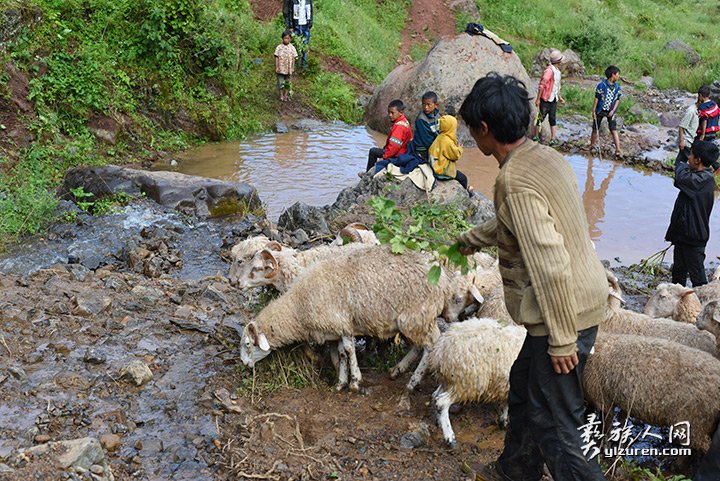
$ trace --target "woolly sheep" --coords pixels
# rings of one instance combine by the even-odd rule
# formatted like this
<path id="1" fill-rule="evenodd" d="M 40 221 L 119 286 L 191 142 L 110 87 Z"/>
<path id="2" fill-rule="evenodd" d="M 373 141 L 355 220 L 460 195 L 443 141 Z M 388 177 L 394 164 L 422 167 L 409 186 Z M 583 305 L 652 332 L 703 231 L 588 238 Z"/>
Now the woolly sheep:
<path id="1" fill-rule="evenodd" d="M 240 346 L 242 362 L 250 366 L 267 356 L 272 350 L 297 341 L 340 341 L 340 365 L 337 390 L 348 386 L 347 367 L 349 361 L 351 390 L 358 391 L 361 377 L 355 354 L 353 336 L 365 335 L 386 339 L 401 333 L 414 345 L 424 348 L 432 346 L 440 333 L 435 318 L 442 314 L 447 319 L 454 320 L 465 306 L 461 303 L 456 304 L 452 281 L 444 272 L 435 286 L 427 283 L 427 273 L 430 267 L 428 256 L 415 252 L 410 252 L 400 256 L 392 254 L 387 247 L 379 246 L 319 262 L 307 269 L 306 274 L 292 284 L 284 295 L 270 303 L 244 330 Z M 426 354 L 415 372 L 424 370 Z"/>
<path id="2" fill-rule="evenodd" d="M 653 318 L 645 314 L 636 312 L 621 308 L 622 293 L 616 277 L 609 270 L 607 273 L 609 288 L 608 307 L 606 311 L 606 319 L 600 326 L 600 332 L 616 334 L 629 334 L 663 339 L 704 351 L 718 358 L 718 349 L 711 335 L 699 329 L 694 325 L 678 322 L 671 319 L 659 318 Z"/>
<path id="3" fill-rule="evenodd" d="M 694 290 L 678 284 L 665 283 L 661 283 L 649 298 L 644 308 L 643 312 L 648 315 L 655 318 L 671 318 L 676 321 L 690 323 L 694 324 L 698 315 L 702 309 L 700 302 Z"/>
<path id="4" fill-rule="evenodd" d="M 496 319 L 513 323 L 515 323 L 508 311 L 505 303 L 503 287 L 500 285 L 495 287 L 488 293 L 483 295 L 484 300 L 477 314 L 480 317 Z"/>
<path id="5" fill-rule="evenodd" d="M 593 354 L 589 357 L 584 370 L 583 383 L 586 399 L 598 408 L 609 409 L 610 405 L 616 405 L 630 415 L 647 423 L 659 426 L 669 426 L 689 420 L 691 429 L 690 447 L 704 451 L 708 449 L 711 437 L 720 419 L 720 361 L 704 352 L 662 339 L 622 334 L 618 335 L 604 333 L 597 336 Z"/>
<path id="6" fill-rule="evenodd" d="M 704 305 L 713 300 L 720 299 L 720 280 L 712 280 L 712 281 L 704 285 L 696 287 L 695 291 L 702 305 Z"/>
<path id="7" fill-rule="evenodd" d="M 428 367 L 440 383 L 433 396 L 437 420 L 446 442 L 451 446 L 455 446 L 456 440 L 449 418 L 449 409 L 452 404 L 460 402 L 470 402 L 497 403 L 501 425 L 507 425 L 507 402 L 510 370 L 520 351 L 526 335 L 526 328 L 515 325 L 503 325 L 496 320 L 485 318 L 473 318 L 463 322 L 451 324 L 446 332 L 442 333 L 428 355 Z"/>
<path id="8" fill-rule="evenodd" d="M 720 351 L 720 300 L 716 300 L 714 301 L 710 301 L 704 308 L 698 319 L 696 324 L 698 328 L 709 332 L 714 335 L 718 351 Z"/>

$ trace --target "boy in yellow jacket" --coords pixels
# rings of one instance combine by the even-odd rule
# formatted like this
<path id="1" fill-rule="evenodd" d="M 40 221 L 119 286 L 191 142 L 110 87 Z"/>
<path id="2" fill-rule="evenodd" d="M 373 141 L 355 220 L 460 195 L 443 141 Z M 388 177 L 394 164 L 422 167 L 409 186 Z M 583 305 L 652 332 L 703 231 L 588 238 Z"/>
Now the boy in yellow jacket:
<path id="1" fill-rule="evenodd" d="M 439 120 L 439 133 L 438 135 L 428 150 L 430 164 L 433 168 L 436 179 L 445 180 L 455 179 L 467 190 L 472 191 L 472 188 L 468 188 L 467 178 L 461 171 L 457 170 L 456 162 L 462 157 L 463 149 L 458 143 L 456 135 L 457 127 L 457 120 L 454 116 L 448 115 L 443 115 Z"/>

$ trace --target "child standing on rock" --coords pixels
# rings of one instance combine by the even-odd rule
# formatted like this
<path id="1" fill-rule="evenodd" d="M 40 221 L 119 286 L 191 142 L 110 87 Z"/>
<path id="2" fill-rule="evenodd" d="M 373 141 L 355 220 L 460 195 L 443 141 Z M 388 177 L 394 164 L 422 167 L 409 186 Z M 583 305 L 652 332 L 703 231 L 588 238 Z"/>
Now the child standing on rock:
<path id="1" fill-rule="evenodd" d="M 595 92 L 595 98 L 592 111 L 592 117 L 593 123 L 590 144 L 591 151 L 595 146 L 597 141 L 598 133 L 603 118 L 607 119 L 608 127 L 611 133 L 615 147 L 615 156 L 618 157 L 622 155 L 619 137 L 617 130 L 616 114 L 621 96 L 621 88 L 618 82 L 620 75 L 620 69 L 612 64 L 605 71 L 606 79 L 600 82 L 597 86 Z"/>
<path id="2" fill-rule="evenodd" d="M 295 60 L 299 57 L 295 48 L 292 44 L 292 35 L 290 31 L 284 31 L 282 34 L 282 43 L 277 46 L 275 50 L 276 78 L 278 92 L 280 101 L 289 101 L 290 83 L 290 79 L 294 71 Z"/>
<path id="3" fill-rule="evenodd" d="M 563 59 L 563 55 L 559 50 L 553 49 L 550 55 L 550 63 L 543 73 L 538 86 L 538 94 L 535 101 L 536 106 L 539 110 L 540 114 L 535 126 L 535 133 L 533 137 L 534 142 L 540 140 L 542 122 L 548 117 L 551 130 L 550 140 L 548 145 L 553 146 L 557 144 L 556 135 L 556 115 L 558 102 L 565 105 L 565 101 L 561 95 L 560 90 L 561 73 L 559 69 L 559 65 Z"/>

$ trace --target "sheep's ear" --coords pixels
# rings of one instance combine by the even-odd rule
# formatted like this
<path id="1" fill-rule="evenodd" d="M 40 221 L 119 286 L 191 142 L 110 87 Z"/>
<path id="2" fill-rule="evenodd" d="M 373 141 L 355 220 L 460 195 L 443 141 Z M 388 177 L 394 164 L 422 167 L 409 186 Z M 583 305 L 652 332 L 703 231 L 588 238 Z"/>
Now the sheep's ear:
<path id="1" fill-rule="evenodd" d="M 265 249 L 272 251 L 281 251 L 283 247 L 279 242 L 275 241 L 271 241 L 266 245 Z"/>
<path id="2" fill-rule="evenodd" d="M 480 304 L 484 304 L 484 298 L 475 285 L 474 284 L 470 286 L 470 292 L 473 296 L 476 301 Z"/>
<path id="3" fill-rule="evenodd" d="M 348 227 L 358 230 L 362 230 L 369 231 L 371 230 L 368 226 L 364 224 L 359 222 L 354 222 L 356 223 L 352 223 L 347 226 Z"/>
<path id="4" fill-rule="evenodd" d="M 260 252 L 261 258 L 263 262 L 263 266 L 265 270 L 265 277 L 270 278 L 274 277 L 278 271 L 278 261 L 270 250 L 265 249 Z"/>
<path id="5" fill-rule="evenodd" d="M 691 288 L 684 288 L 686 289 L 681 292 L 681 297 L 684 297 L 690 294 L 696 293 L 695 292 L 695 290 Z"/>
<path id="6" fill-rule="evenodd" d="M 342 240 L 344 245 L 350 243 L 358 242 L 362 242 L 361 236 L 357 229 L 348 225 L 339 231 L 338 235 Z"/>
<path id="7" fill-rule="evenodd" d="M 262 351 L 269 351 L 270 349 L 269 343 L 265 335 L 265 334 L 260 333 L 258 341 L 256 344 Z"/>

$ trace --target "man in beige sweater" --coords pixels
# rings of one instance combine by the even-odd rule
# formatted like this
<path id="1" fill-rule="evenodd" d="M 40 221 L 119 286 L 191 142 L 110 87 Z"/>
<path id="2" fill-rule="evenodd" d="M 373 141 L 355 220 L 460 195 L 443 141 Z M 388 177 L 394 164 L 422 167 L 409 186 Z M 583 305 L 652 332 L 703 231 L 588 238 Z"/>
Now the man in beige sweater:
<path id="1" fill-rule="evenodd" d="M 475 466 L 476 479 L 488 481 L 540 481 L 546 463 L 555 481 L 605 480 L 597 460 L 590 460 L 584 455 L 580 428 L 585 422 L 582 371 L 595 340 L 598 324 L 603 320 L 608 291 L 605 271 L 593 249 L 575 175 L 567 161 L 556 151 L 527 139 L 525 135 L 530 119 L 530 99 L 524 85 L 513 77 L 491 74 L 477 81 L 459 112 L 481 151 L 496 158 L 500 167 L 494 190 L 495 218 L 460 235 L 461 251 L 466 255 L 481 247 L 497 245 L 507 308 L 512 317 L 527 328 L 527 337 L 510 373 L 509 421 L 504 450 L 497 462 L 490 466 Z"/>

